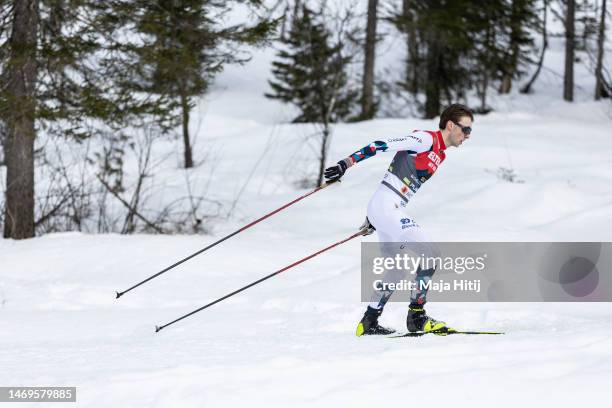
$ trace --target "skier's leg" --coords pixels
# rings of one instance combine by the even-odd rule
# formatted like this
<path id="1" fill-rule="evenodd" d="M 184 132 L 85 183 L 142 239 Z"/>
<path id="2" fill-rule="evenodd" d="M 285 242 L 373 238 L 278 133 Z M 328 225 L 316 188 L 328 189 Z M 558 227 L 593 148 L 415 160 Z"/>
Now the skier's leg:
<path id="1" fill-rule="evenodd" d="M 375 290 L 372 295 L 370 300 L 369 307 L 382 311 L 385 305 L 393 293 L 393 290 Z M 394 247 L 392 240 L 394 238 L 383 231 L 379 231 L 377 230 L 381 255 L 384 257 L 393 256 L 393 252 L 392 248 Z M 398 282 L 405 277 L 405 272 L 394 268 L 386 271 L 381 279 L 385 284 Z"/>
<path id="2" fill-rule="evenodd" d="M 419 257 L 432 258 L 439 256 L 438 248 L 429 239 L 417 222 L 408 216 L 403 210 L 386 211 L 383 216 L 373 213 L 374 222 L 380 241 L 381 256 L 394 258 L 400 251 L 404 251 L 410 255 Z M 416 289 L 411 292 L 411 304 L 423 306 L 426 302 L 427 287 L 426 282 L 430 281 L 435 271 L 434 267 L 427 266 L 427 268 L 418 268 L 415 277 Z M 382 310 L 394 291 L 388 290 L 380 290 L 373 293 L 369 307 Z M 383 276 L 382 280 L 385 284 L 390 283 L 398 283 L 407 276 L 407 270 L 394 268 L 387 271 Z"/>
<path id="3" fill-rule="evenodd" d="M 390 213 L 397 212 L 398 206 L 398 198 L 390 194 L 389 190 L 383 186 L 374 194 L 369 203 L 367 215 L 370 222 L 376 229 L 381 247 L 382 254 L 384 255 L 387 249 L 384 243 L 393 242 L 393 234 L 388 234 L 393 224 L 392 218 L 389 217 Z M 389 334 L 395 331 L 383 327 L 378 324 L 378 319 L 385 305 L 392 293 L 391 291 L 375 291 L 371 298 L 371 302 L 358 325 L 356 331 L 356 335 L 359 336 L 366 334 Z M 388 279 L 392 279 L 389 275 Z"/>
<path id="4" fill-rule="evenodd" d="M 378 318 L 382 313 L 385 305 L 393 292 L 391 291 L 374 291 L 371 298 L 371 301 L 357 327 L 356 336 L 377 334 L 381 335 L 392 334 L 394 330 L 383 327 L 378 324 Z M 381 241 L 381 245 L 389 239 L 384 232 L 376 230 Z M 383 276 L 383 281 L 387 281 L 390 279 L 389 272 L 395 272 L 393 271 L 389 271 Z M 383 250 L 383 255 L 385 250 L 381 247 Z"/>
<path id="5" fill-rule="evenodd" d="M 427 284 L 431 279 L 435 271 L 435 268 L 424 269 L 419 267 L 416 273 L 415 279 L 416 287 L 411 293 L 410 302 L 410 307 L 423 307 L 427 301 L 426 298 L 428 285 Z"/>
<path id="6" fill-rule="evenodd" d="M 428 237 L 424 231 L 414 219 L 406 216 L 399 221 L 401 225 L 401 231 L 399 234 L 398 240 L 404 244 L 404 250 L 410 255 L 419 257 L 421 256 L 425 259 L 434 259 L 439 256 L 439 249 Z M 428 287 L 427 283 L 431 280 L 435 270 L 435 264 L 419 266 L 414 277 L 415 289 L 411 291 L 410 301 L 410 305 L 418 305 L 422 307 L 426 302 L 426 298 Z"/>
<path id="7" fill-rule="evenodd" d="M 396 246 L 394 243 L 399 242 L 398 240 L 401 229 L 397 227 L 398 219 L 401 219 L 401 202 L 395 194 L 389 190 L 385 186 L 381 186 L 371 199 L 368 206 L 368 218 L 376 230 L 379 240 L 380 253 L 384 257 L 392 257 Z M 378 310 L 381 314 L 385 305 L 394 291 L 388 290 L 375 290 L 372 295 L 369 304 L 369 308 Z M 394 269 L 386 271 L 381 280 L 385 283 L 394 283 L 398 282 L 405 277 L 405 271 Z"/>
<path id="8" fill-rule="evenodd" d="M 368 218 L 370 222 L 376 229 L 379 238 L 381 254 L 385 257 L 394 257 L 401 247 L 416 256 L 422 255 L 427 258 L 438 257 L 437 248 L 430 241 L 417 223 L 405 213 L 405 207 L 395 194 L 383 186 L 374 194 L 368 206 Z M 393 292 L 389 290 L 376 290 L 372 295 L 369 305 L 356 331 L 357 335 L 368 334 L 382 334 L 388 330 L 378 325 L 378 319 Z M 399 268 L 394 268 L 387 271 L 382 277 L 383 284 L 397 283 L 406 277 L 407 271 Z M 427 288 L 420 285 L 411 294 L 411 304 L 421 305 L 419 310 L 424 312 L 422 306 L 426 301 Z M 431 279 L 435 269 L 421 269 L 417 270 L 416 276 L 417 282 L 426 282 Z"/>
<path id="9" fill-rule="evenodd" d="M 432 278 L 436 266 L 435 261 L 440 258 L 439 248 L 429 238 L 417 222 L 402 211 L 396 212 L 391 211 L 386 213 L 382 223 L 383 227 L 379 232 L 382 241 L 389 241 L 393 245 L 385 245 L 385 242 L 381 242 L 381 251 L 385 257 L 393 257 L 400 251 L 404 251 L 410 255 L 420 257 L 426 263 L 417 269 L 415 276 L 415 289 L 411 292 L 409 309 L 407 319 L 407 327 L 409 331 L 440 332 L 449 329 L 444 322 L 437 321 L 426 314 L 424 308 L 427 298 L 428 283 Z M 393 292 L 387 291 L 378 291 L 373 294 L 371 303 L 368 309 L 377 310 L 380 316 L 382 309 Z M 405 271 L 390 270 L 383 278 L 384 282 L 398 282 L 405 276 Z M 381 223 L 380 219 L 375 218 L 375 222 Z"/>
<path id="10" fill-rule="evenodd" d="M 403 238 L 406 246 L 411 248 L 411 252 L 421 254 L 426 264 L 418 268 L 415 277 L 415 289 L 411 292 L 410 303 L 407 318 L 407 327 L 410 332 L 431 332 L 442 333 L 451 329 L 444 322 L 435 320 L 426 314 L 424 307 L 427 301 L 428 282 L 430 282 L 435 271 L 435 260 L 440 258 L 440 253 L 439 249 L 435 243 L 431 242 L 418 224 L 415 223 L 414 229 L 412 226 L 405 229 Z"/>

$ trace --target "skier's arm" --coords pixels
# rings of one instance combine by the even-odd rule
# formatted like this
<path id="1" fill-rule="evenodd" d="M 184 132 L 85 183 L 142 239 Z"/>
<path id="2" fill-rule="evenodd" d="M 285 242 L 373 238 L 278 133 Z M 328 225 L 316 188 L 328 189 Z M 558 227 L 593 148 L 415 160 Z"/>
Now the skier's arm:
<path id="1" fill-rule="evenodd" d="M 352 154 L 348 157 L 339 161 L 337 165 L 327 168 L 324 173 L 327 180 L 331 181 L 335 181 L 341 178 L 349 167 L 359 162 L 375 155 L 378 151 L 387 152 L 406 151 L 411 154 L 421 153 L 428 150 L 432 147 L 433 139 L 429 133 L 425 132 L 416 131 L 407 136 L 391 138 L 384 140 L 378 140 L 373 142 Z"/>

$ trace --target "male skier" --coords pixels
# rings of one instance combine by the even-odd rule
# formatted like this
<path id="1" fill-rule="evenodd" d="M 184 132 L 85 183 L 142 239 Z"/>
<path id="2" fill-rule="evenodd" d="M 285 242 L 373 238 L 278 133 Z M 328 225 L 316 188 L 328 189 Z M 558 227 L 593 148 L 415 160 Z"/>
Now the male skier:
<path id="1" fill-rule="evenodd" d="M 473 115 L 469 108 L 460 104 L 453 104 L 446 108 L 440 116 L 439 131 L 415 131 L 406 136 L 391 138 L 383 141 L 377 140 L 325 170 L 326 180 L 333 181 L 340 179 L 349 167 L 380 152 L 397 152 L 394 157 L 379 187 L 370 200 L 367 211 L 367 221 L 376 229 L 382 249 L 383 243 L 408 243 L 429 242 L 421 228 L 407 212 L 406 205 L 422 184 L 430 178 L 445 158 L 445 148 L 452 146 L 457 147 L 470 137 Z M 445 323 L 429 317 L 424 310 L 427 289 L 412 290 L 407 320 L 407 327 L 410 332 L 442 332 L 448 329 Z M 378 319 L 392 291 L 376 291 L 356 331 L 356 335 L 386 335 L 395 331 L 378 325 Z M 436 269 L 423 269 L 419 268 L 416 273 L 416 281 L 428 282 Z"/>

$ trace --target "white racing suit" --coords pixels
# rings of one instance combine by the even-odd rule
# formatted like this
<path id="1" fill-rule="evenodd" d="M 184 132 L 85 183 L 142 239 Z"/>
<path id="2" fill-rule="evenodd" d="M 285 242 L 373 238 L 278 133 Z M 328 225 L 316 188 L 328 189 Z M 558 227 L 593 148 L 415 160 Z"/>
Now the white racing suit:
<path id="1" fill-rule="evenodd" d="M 379 187 L 372 197 L 368 205 L 367 215 L 370 222 L 376 229 L 380 243 L 382 256 L 394 257 L 398 247 L 387 243 L 407 243 L 414 251 L 416 247 L 417 256 L 434 257 L 439 256 L 436 247 L 429 244 L 429 240 L 421 228 L 406 210 L 406 205 L 423 183 L 431 177 L 445 158 L 445 145 L 440 131 L 415 131 L 408 136 L 376 141 L 356 152 L 344 160 L 348 167 L 356 163 L 374 155 L 379 151 L 386 152 L 397 152 Z M 420 289 L 419 281 L 428 282 L 436 269 L 423 269 L 419 268 L 415 277 L 417 289 L 411 292 L 411 305 L 423 306 L 426 301 L 426 289 Z M 372 296 L 370 306 L 377 309 L 383 308 L 393 291 L 375 291 Z M 388 270 L 383 277 L 383 282 L 398 282 L 406 277 L 406 270 Z"/>

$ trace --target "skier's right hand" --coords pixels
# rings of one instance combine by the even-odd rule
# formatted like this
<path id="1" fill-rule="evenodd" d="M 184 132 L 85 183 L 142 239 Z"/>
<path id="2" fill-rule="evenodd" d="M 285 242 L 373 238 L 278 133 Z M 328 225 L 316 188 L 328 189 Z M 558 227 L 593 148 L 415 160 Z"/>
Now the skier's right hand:
<path id="1" fill-rule="evenodd" d="M 339 180 L 343 176 L 346 171 L 348 167 L 345 161 L 341 160 L 334 166 L 329 167 L 325 170 L 324 175 L 328 182 L 334 182 Z"/>
<path id="2" fill-rule="evenodd" d="M 360 231 L 362 231 L 364 236 L 373 234 L 376 229 L 370 222 L 367 216 L 363 224 L 359 227 Z"/>

